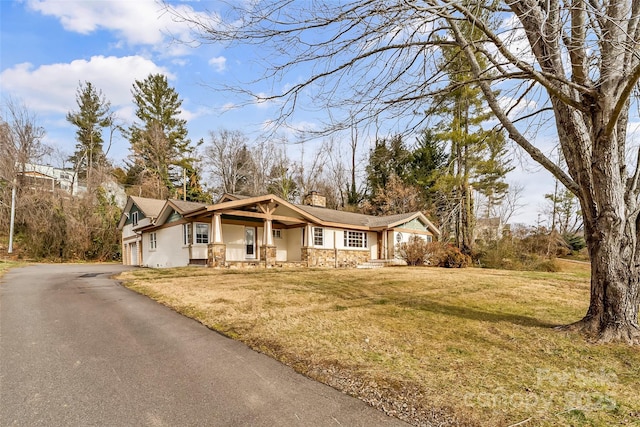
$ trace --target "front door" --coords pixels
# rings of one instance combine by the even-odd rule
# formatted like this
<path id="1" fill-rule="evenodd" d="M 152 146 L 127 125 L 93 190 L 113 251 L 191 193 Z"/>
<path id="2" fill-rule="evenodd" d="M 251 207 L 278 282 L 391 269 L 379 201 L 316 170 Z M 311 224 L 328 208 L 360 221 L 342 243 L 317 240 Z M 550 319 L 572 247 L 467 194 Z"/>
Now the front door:
<path id="1" fill-rule="evenodd" d="M 256 231 L 255 227 L 245 227 L 245 243 L 246 251 L 245 256 L 249 259 L 256 259 Z"/>
<path id="2" fill-rule="evenodd" d="M 130 248 L 131 263 L 130 265 L 138 266 L 138 254 L 137 243 L 135 242 L 130 244 L 129 248 Z"/>

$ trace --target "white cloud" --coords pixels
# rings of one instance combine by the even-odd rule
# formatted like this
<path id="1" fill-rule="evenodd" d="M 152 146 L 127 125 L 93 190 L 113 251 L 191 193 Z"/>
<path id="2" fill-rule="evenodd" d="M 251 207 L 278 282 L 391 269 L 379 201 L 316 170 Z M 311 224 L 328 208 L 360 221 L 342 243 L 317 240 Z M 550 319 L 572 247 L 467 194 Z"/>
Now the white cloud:
<path id="1" fill-rule="evenodd" d="M 191 31 L 187 24 L 179 22 L 158 2 L 154 0 L 116 1 L 95 1 L 77 0 L 73 1 L 47 0 L 28 0 L 27 4 L 32 9 L 45 15 L 57 17 L 65 30 L 86 35 L 101 30 L 111 31 L 125 43 L 132 46 L 145 45 L 150 45 L 168 55 L 183 55 L 188 52 L 187 47 L 179 43 L 171 43 L 172 40 L 191 41 Z M 216 17 L 195 12 L 189 5 L 178 5 L 174 8 L 180 13 L 191 14 L 205 20 L 214 19 Z"/>
<path id="2" fill-rule="evenodd" d="M 161 73 L 172 79 L 173 75 L 149 60 L 138 56 L 116 57 L 93 56 L 90 60 L 75 60 L 70 63 L 62 63 L 46 65 L 35 68 L 29 63 L 19 64 L 3 71 L 0 75 L 3 92 L 9 93 L 13 96 L 20 99 L 34 111 L 46 113 L 65 113 L 78 107 L 74 98 L 78 87 L 81 82 L 90 81 L 97 89 L 101 90 L 116 110 L 131 104 L 132 100 L 131 89 L 134 80 L 142 80 L 152 73 Z"/>
<path id="3" fill-rule="evenodd" d="M 223 72 L 226 68 L 226 58 L 222 56 L 218 56 L 218 57 L 211 58 L 208 62 L 209 65 L 213 67 L 215 71 L 219 72 Z"/>

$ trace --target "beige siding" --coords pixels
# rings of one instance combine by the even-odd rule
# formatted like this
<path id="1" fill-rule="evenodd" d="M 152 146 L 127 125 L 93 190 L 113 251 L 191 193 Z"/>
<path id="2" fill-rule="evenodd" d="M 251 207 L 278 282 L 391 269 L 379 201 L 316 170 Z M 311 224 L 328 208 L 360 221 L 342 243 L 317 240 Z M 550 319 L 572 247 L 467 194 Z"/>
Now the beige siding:
<path id="1" fill-rule="evenodd" d="M 244 226 L 236 225 L 224 225 L 223 223 L 222 227 L 223 241 L 226 246 L 226 261 L 245 261 Z"/>
<path id="2" fill-rule="evenodd" d="M 303 228 L 295 228 L 293 229 L 283 230 L 283 240 L 285 240 L 287 261 L 301 261 L 302 236 L 302 232 Z"/>

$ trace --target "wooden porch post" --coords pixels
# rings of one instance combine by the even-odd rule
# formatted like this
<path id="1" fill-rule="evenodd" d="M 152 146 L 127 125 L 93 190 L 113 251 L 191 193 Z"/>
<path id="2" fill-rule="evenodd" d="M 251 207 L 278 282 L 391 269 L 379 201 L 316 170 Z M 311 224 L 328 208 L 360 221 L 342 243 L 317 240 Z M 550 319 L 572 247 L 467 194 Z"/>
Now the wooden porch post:
<path id="1" fill-rule="evenodd" d="M 212 232 L 212 239 L 208 246 L 208 267 L 224 267 L 226 264 L 226 246 L 223 241 L 221 219 L 221 213 L 214 213 L 211 226 Z"/>
<path id="2" fill-rule="evenodd" d="M 217 244 L 222 244 L 223 242 L 222 236 L 221 215 L 220 213 L 216 213 L 213 215 L 212 222 L 212 232 L 213 236 L 212 243 Z"/>

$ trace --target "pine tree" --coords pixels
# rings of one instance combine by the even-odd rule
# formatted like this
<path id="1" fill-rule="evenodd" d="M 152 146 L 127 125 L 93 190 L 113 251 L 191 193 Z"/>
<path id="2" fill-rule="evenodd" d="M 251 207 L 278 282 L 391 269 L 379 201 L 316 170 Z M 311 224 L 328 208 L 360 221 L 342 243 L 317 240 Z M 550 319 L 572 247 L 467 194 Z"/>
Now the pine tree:
<path id="1" fill-rule="evenodd" d="M 75 112 L 69 112 L 66 117 L 67 121 L 77 127 L 76 136 L 77 142 L 75 152 L 69 159 L 73 164 L 79 178 L 90 181 L 92 172 L 97 168 L 106 164 L 106 156 L 103 150 L 103 144 L 102 129 L 113 125 L 113 116 L 110 110 L 110 103 L 101 91 L 96 89 L 90 81 L 80 85 L 76 94 L 76 100 L 79 110 Z"/>
<path id="2" fill-rule="evenodd" d="M 136 114 L 139 122 L 132 125 L 129 130 L 133 164 L 129 165 L 130 170 L 137 170 L 136 179 L 141 184 L 146 181 L 152 180 L 154 184 L 150 188 L 155 188 L 153 196 L 161 198 L 176 195 L 181 186 L 182 168 L 193 169 L 193 148 L 190 141 L 187 137 L 186 120 L 179 118 L 182 102 L 174 88 L 169 86 L 166 76 L 159 74 L 152 74 L 142 81 L 135 80 L 132 92 L 137 109 Z"/>
<path id="3" fill-rule="evenodd" d="M 441 199 L 440 214 L 448 216 L 455 239 L 455 244 L 464 254 L 471 255 L 473 251 L 473 240 L 475 220 L 473 190 L 475 185 L 484 194 L 496 200 L 508 190 L 503 178 L 510 169 L 504 157 L 505 151 L 505 138 L 499 131 L 483 129 L 483 123 L 492 118 L 491 114 L 484 101 L 480 87 L 475 83 L 467 60 L 456 47 L 443 47 L 443 57 L 449 80 L 448 87 L 437 96 L 436 107 L 429 110 L 427 114 L 443 117 L 434 136 L 450 145 L 450 153 L 446 173 L 441 176 L 437 185 L 445 197 Z M 472 26 L 466 26 L 470 38 L 474 38 Z"/>
<path id="4" fill-rule="evenodd" d="M 482 155 L 475 166 L 473 186 L 474 190 L 484 196 L 485 201 L 485 205 L 482 212 L 486 218 L 497 216 L 496 208 L 500 205 L 507 193 L 509 188 L 509 184 L 505 182 L 506 174 L 514 169 L 510 162 L 506 146 L 506 142 L 503 134 L 495 131 L 490 131 L 484 142 L 484 149 Z"/>
<path id="5" fill-rule="evenodd" d="M 409 163 L 410 163 L 408 175 L 404 182 L 413 186 L 419 190 L 424 204 L 424 209 L 431 210 L 434 203 L 433 197 L 435 191 L 434 187 L 442 169 L 446 164 L 448 156 L 444 147 L 444 143 L 437 138 L 432 130 L 426 128 L 417 139 L 415 147 L 411 152 Z"/>
<path id="6" fill-rule="evenodd" d="M 366 166 L 367 182 L 370 192 L 370 200 L 374 199 L 377 191 L 386 187 L 392 176 L 396 176 L 403 180 L 406 178 L 409 170 L 409 162 L 411 154 L 404 142 L 401 135 L 397 135 L 389 139 L 383 138 L 376 140 L 375 147 L 370 151 L 368 165 Z"/>

